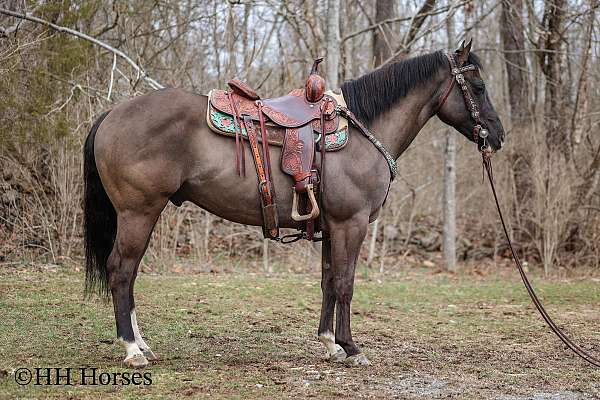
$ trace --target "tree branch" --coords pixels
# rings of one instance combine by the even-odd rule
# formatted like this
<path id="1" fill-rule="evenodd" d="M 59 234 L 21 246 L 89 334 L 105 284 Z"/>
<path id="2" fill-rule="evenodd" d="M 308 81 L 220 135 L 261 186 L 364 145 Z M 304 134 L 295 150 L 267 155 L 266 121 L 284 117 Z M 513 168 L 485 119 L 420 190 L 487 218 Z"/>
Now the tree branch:
<path id="1" fill-rule="evenodd" d="M 139 76 L 143 79 L 155 90 L 164 88 L 164 86 L 149 76 L 143 68 L 133 61 L 130 57 L 120 50 L 113 47 L 93 37 L 67 27 L 60 26 L 40 18 L 26 14 L 22 14 L 2 8 L 0 8 L 0 13 L 3 14 L 37 23 L 62 33 L 67 33 L 95 44 L 109 51 L 125 60 L 128 64 L 136 70 Z"/>
<path id="2" fill-rule="evenodd" d="M 408 31 L 402 41 L 401 45 L 396 49 L 396 53 L 400 52 L 404 52 L 408 53 L 409 49 L 408 44 L 412 42 L 417 34 L 417 33 L 425 21 L 428 15 L 433 9 L 436 3 L 436 0 L 425 0 L 423 4 L 420 9 L 411 21 L 410 27 Z"/>
<path id="3" fill-rule="evenodd" d="M 421 14 L 417 13 L 416 15 L 409 17 L 404 17 L 390 18 L 370 25 L 365 28 L 355 31 L 343 37 L 341 42 L 343 43 L 348 40 L 354 37 L 372 30 L 377 29 L 381 26 L 392 23 L 411 21 L 416 18 L 438 15 L 446 12 L 450 9 L 454 7 L 460 7 L 470 2 L 472 0 L 464 0 L 459 3 L 455 5 L 449 5 L 435 9 L 425 13 Z"/>

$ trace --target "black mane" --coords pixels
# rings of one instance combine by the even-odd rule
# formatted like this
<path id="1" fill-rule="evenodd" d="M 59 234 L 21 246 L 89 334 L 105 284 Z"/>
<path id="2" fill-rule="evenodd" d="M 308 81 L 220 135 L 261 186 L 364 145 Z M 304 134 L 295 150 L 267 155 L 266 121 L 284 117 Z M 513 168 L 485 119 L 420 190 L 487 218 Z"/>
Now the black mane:
<path id="1" fill-rule="evenodd" d="M 370 124 L 376 116 L 390 109 L 399 99 L 404 97 L 414 88 L 432 78 L 441 67 L 449 68 L 449 63 L 443 51 L 436 52 L 407 59 L 386 65 L 356 79 L 343 82 L 341 89 L 349 109 L 365 124 Z M 479 58 L 470 52 L 469 61 L 480 68 Z"/>

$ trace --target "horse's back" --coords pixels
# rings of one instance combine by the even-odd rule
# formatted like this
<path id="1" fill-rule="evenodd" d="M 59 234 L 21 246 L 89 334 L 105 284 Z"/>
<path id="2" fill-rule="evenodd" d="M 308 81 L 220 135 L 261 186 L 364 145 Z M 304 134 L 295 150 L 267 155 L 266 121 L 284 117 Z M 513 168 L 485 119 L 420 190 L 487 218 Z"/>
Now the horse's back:
<path id="1" fill-rule="evenodd" d="M 180 89 L 165 89 L 134 98 L 117 105 L 108 115 L 101 125 L 96 136 L 94 151 L 96 163 L 104 186 L 116 208 L 129 208 L 151 203 L 165 201 L 178 190 L 187 175 L 186 167 L 193 160 L 194 136 L 202 124 L 202 120 L 206 113 L 206 97 L 193 94 Z"/>
<path id="2" fill-rule="evenodd" d="M 135 144 L 139 147 L 151 142 L 156 136 L 163 136 L 177 134 L 180 141 L 183 134 L 188 133 L 196 127 L 206 114 L 207 98 L 203 96 L 187 92 L 181 89 L 170 88 L 160 90 L 136 97 L 118 104 L 109 114 L 103 122 L 100 128 L 99 139 L 108 145 L 122 142 Z"/>

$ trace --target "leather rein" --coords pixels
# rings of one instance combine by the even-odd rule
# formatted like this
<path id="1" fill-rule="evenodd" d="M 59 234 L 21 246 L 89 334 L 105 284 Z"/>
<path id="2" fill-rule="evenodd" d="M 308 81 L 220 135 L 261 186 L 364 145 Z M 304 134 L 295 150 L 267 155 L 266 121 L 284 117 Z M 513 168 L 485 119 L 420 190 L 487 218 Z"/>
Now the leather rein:
<path id="1" fill-rule="evenodd" d="M 452 55 L 446 54 L 450 64 L 452 77 L 450 83 L 441 98 L 436 113 L 438 112 L 449 96 L 455 84 L 458 83 L 464 98 L 465 104 L 470 112 L 475 124 L 473 132 L 473 139 L 478 145 L 478 150 L 481 152 L 483 165 L 487 174 L 503 230 L 513 258 L 525 287 L 532 301 L 544 320 L 550 328 L 566 346 L 584 360 L 597 367 L 600 367 L 600 360 L 596 358 L 584 350 L 569 338 L 564 333 L 551 318 L 545 309 L 534 290 L 525 272 L 520 259 L 517 254 L 510 239 L 498 199 L 493 176 L 491 160 L 491 151 L 489 151 L 486 141 L 488 134 L 480 118 L 480 113 L 477 105 L 474 101 L 466 82 L 463 73 L 467 71 L 477 70 L 476 66 L 471 64 L 461 67 L 457 65 L 456 61 Z"/>

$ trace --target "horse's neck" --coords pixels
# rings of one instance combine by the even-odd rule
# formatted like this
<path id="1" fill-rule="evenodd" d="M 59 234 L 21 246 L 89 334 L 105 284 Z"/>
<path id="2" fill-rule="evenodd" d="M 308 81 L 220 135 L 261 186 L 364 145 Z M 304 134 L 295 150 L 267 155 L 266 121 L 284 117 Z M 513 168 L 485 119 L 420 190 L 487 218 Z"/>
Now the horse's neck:
<path id="1" fill-rule="evenodd" d="M 432 110 L 440 84 L 436 79 L 431 82 L 426 83 L 413 90 L 405 97 L 401 99 L 388 111 L 376 117 L 371 126 L 372 130 L 396 159 L 402 154 L 411 143 L 426 123 L 432 116 Z"/>

